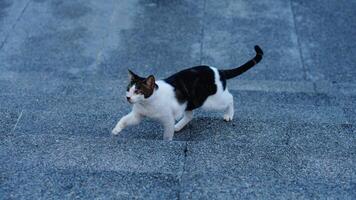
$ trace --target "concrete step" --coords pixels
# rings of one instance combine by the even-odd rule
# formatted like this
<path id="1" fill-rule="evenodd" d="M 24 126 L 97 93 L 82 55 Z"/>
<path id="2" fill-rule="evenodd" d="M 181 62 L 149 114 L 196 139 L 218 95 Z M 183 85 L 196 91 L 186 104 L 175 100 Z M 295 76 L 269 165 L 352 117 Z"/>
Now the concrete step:
<path id="1" fill-rule="evenodd" d="M 13 31 L 14 25 L 16 22 L 22 15 L 24 11 L 27 7 L 29 2 L 25 0 L 20 0 L 12 2 L 6 1 L 5 1 L 1 3 L 1 18 L 0 27 L 1 25 L 0 34 L 0 49 L 1 49 L 11 33 Z"/>
<path id="2" fill-rule="evenodd" d="M 355 124 L 356 120 L 353 111 L 355 107 L 352 103 L 355 98 L 347 97 L 336 98 L 319 94 L 295 93 L 279 93 L 247 91 L 232 91 L 235 101 L 235 118 L 245 120 L 270 121 L 287 122 L 291 121 L 296 122 L 312 122 L 344 124 L 343 123 Z M 34 113 L 39 116 L 41 111 L 47 116 L 63 115 L 59 113 L 65 113 L 63 117 L 55 117 L 59 123 L 65 117 L 72 122 L 78 121 L 82 117 L 90 115 L 92 119 L 98 118 L 102 118 L 111 124 L 130 111 L 130 106 L 123 97 L 106 94 L 108 95 L 101 97 L 87 95 L 70 97 L 64 96 L 27 96 L 5 95 L 0 95 L 0 100 L 3 106 L 9 110 L 13 109 L 19 113 L 24 109 L 27 114 Z M 197 116 L 204 117 L 208 116 L 217 117 L 221 116 L 222 112 L 208 112 L 197 110 Z"/>
<path id="3" fill-rule="evenodd" d="M 356 139 L 356 129 L 354 125 L 346 124 L 339 124 L 321 123 L 278 121 L 274 122 L 251 119 L 236 119 L 232 122 L 228 123 L 219 118 L 212 116 L 207 116 L 196 118 L 181 131 L 175 134 L 174 141 L 200 141 L 211 142 L 208 145 L 231 143 L 243 145 L 259 146 L 284 145 L 313 147 L 343 149 L 347 149 L 351 151 L 355 149 Z M 105 115 L 71 115 L 67 118 L 64 114 L 59 116 L 54 113 L 49 113 L 39 112 L 37 113 L 24 114 L 12 134 L 2 134 L 2 140 L 8 140 L 23 134 L 36 136 L 40 137 L 47 134 L 51 135 L 54 134 L 60 137 L 96 138 L 100 138 L 99 141 L 103 140 L 109 143 L 113 140 L 146 140 L 162 142 L 163 130 L 159 123 L 148 120 L 143 122 L 139 125 L 125 129 L 119 136 L 112 137 L 110 132 L 116 121 L 111 116 Z"/>
<path id="4" fill-rule="evenodd" d="M 285 145 L 275 146 L 255 146 L 234 144 L 234 143 L 215 144 L 204 142 L 188 142 L 187 160 L 182 180 L 182 187 L 185 193 L 181 195 L 187 198 L 202 198 L 208 195 L 221 198 L 228 197 L 246 197 L 242 195 L 261 197 L 289 197 L 293 195 L 304 197 L 311 197 L 317 195 L 324 197 L 331 193 L 335 193 L 340 197 L 346 198 L 354 195 L 353 187 L 351 183 L 355 178 L 356 174 L 353 166 L 356 161 L 354 154 L 356 152 L 343 149 L 308 147 L 302 145 L 293 147 Z"/>
<path id="5" fill-rule="evenodd" d="M 126 71 L 118 74 L 114 78 L 98 74 L 88 74 L 84 76 L 75 77 L 67 76 L 49 76 L 48 73 L 34 72 L 17 72 L 5 71 L 0 74 L 0 90 L 1 94 L 33 94 L 34 92 L 39 93 L 56 95 L 60 94 L 64 95 L 89 94 L 93 94 L 102 95 L 112 93 L 119 95 L 125 91 L 128 80 Z M 276 92 L 275 93 L 283 92 L 290 93 L 315 93 L 333 97 L 348 96 L 356 96 L 356 84 L 351 83 L 320 81 L 316 82 L 304 81 L 287 81 L 265 80 L 258 80 L 237 78 L 228 80 L 227 86 L 230 90 L 247 91 Z M 173 70 L 170 74 L 176 73 Z M 157 77 L 158 79 L 165 77 Z"/>
<path id="6" fill-rule="evenodd" d="M 29 133 L 13 135 L 0 143 L 1 153 L 1 169 L 16 169 L 47 168 L 51 168 L 55 167 L 60 169 L 73 168 L 85 170 L 108 171 L 114 171 L 148 173 L 157 173 L 177 175 L 181 174 L 183 169 L 185 142 L 175 141 L 171 142 L 163 141 L 141 140 L 137 139 L 131 140 L 109 137 L 73 136 L 54 134 L 40 134 L 34 135 Z"/>
<path id="7" fill-rule="evenodd" d="M 288 122 L 299 123 L 309 122 L 310 123 L 319 123 L 338 124 L 349 123 L 341 107 L 335 106 L 325 106 L 303 105 L 274 104 L 270 105 L 271 104 L 250 103 L 245 105 L 241 105 L 235 102 L 235 119 L 250 120 L 262 121 L 267 122 L 284 123 Z M 204 111 L 200 112 L 197 112 L 197 116 L 212 116 L 217 117 L 222 116 L 222 112 L 211 112 Z"/>
<path id="8" fill-rule="evenodd" d="M 72 105 L 80 105 L 79 108 L 86 104 L 90 110 L 90 107 L 104 106 L 105 107 L 122 106 L 128 105 L 124 97 L 124 91 L 126 91 L 126 84 L 120 85 L 117 81 L 109 83 L 109 81 L 99 82 L 91 82 L 73 81 L 65 84 L 53 82 L 54 86 L 49 89 L 44 89 L 40 91 L 36 91 L 32 93 L 28 91 L 22 91 L 23 88 L 9 92 L 5 92 L 0 95 L 0 99 L 4 107 L 10 106 L 15 107 L 22 107 L 26 109 L 32 109 L 36 110 L 61 108 L 61 106 L 68 108 Z M 339 106 L 345 108 L 354 108 L 353 102 L 356 100 L 356 96 L 338 95 L 331 95 L 323 93 L 309 92 L 266 91 L 256 90 L 240 90 L 230 89 L 230 90 L 238 104 L 248 104 L 252 103 L 269 104 L 288 104 L 326 106 Z"/>
<path id="9" fill-rule="evenodd" d="M 134 172 L 85 170 L 69 167 L 71 168 L 35 168 L 23 170 L 1 171 L 1 184 L 0 191 L 2 198 L 9 199 L 177 199 L 179 184 L 178 179 L 174 176 L 168 174 L 154 173 L 144 173 Z"/>
<path id="10" fill-rule="evenodd" d="M 70 198 L 127 198 L 132 197 L 154 199 L 161 198 L 175 199 L 178 191 L 180 178 L 183 170 L 185 142 L 173 142 L 142 140 L 129 140 L 106 137 L 83 137 L 63 135 L 43 134 L 32 135 L 29 133 L 13 135 L 0 142 L 0 172 L 1 182 L 0 193 L 4 196 L 15 198 L 43 198 L 47 197 Z"/>
<path id="11" fill-rule="evenodd" d="M 99 95 L 121 91 L 121 89 L 125 89 L 128 82 L 128 76 L 126 72 L 123 74 L 119 74 L 114 79 L 94 74 L 89 74 L 85 76 L 79 77 L 75 77 L 67 76 L 63 77 L 59 76 L 51 76 L 47 73 L 35 72 L 17 72 L 5 71 L 0 74 L 0 90 L 1 94 L 18 94 L 19 96 L 26 95 L 31 95 L 35 94 L 44 95 L 65 95 L 69 96 L 79 94 L 96 93 Z"/>
<path id="12" fill-rule="evenodd" d="M 183 129 L 181 133 L 176 133 L 177 136 L 181 134 L 190 134 L 188 141 L 204 141 L 221 144 L 228 142 L 232 142 L 236 144 L 257 146 L 284 145 L 289 145 L 294 146 L 301 145 L 330 148 L 340 148 L 351 149 L 355 147 L 356 143 L 355 126 L 348 124 L 338 124 L 310 123 L 306 122 L 302 123 L 284 122 L 268 122 L 258 121 L 251 119 L 247 120 L 237 119 L 230 123 L 224 122 L 221 118 L 209 117 L 202 117 L 193 120 L 187 127 Z"/>
<path id="13" fill-rule="evenodd" d="M 349 96 L 356 96 L 356 83 L 350 82 L 332 82 L 324 80 L 312 81 L 291 81 L 269 80 L 258 80 L 250 79 L 236 78 L 234 79 L 230 79 L 227 84 L 228 88 L 232 90 L 262 91 L 267 92 L 279 92 L 302 93 L 315 93 L 326 94 L 332 96 L 338 96 L 342 95 Z"/>
<path id="14" fill-rule="evenodd" d="M 16 132 L 36 134 L 39 133 L 50 133 L 74 135 L 86 135 L 101 136 L 108 135 L 120 117 L 129 112 L 130 108 L 120 104 L 122 108 L 108 110 L 98 109 L 85 111 L 86 107 L 81 107 L 77 104 L 78 110 L 74 109 L 67 109 L 63 108 L 52 111 L 41 111 L 23 110 L 22 117 L 17 126 Z M 261 104 L 239 105 L 235 105 L 235 122 L 238 126 L 241 121 L 247 121 L 259 123 L 273 123 L 277 128 L 281 124 L 286 124 L 290 123 L 295 124 L 301 123 L 322 124 L 339 125 L 348 123 L 343 111 L 340 107 L 332 106 L 292 105 L 265 105 Z M 142 124 L 126 129 L 122 134 L 142 135 L 149 133 L 146 139 L 160 137 L 162 130 L 160 124 L 147 119 Z M 218 119 L 216 124 L 220 124 L 224 127 L 226 123 L 222 121 L 222 112 L 217 112 L 197 111 L 195 115 L 195 119 L 204 118 Z M 198 124 L 193 121 L 190 124 Z"/>
<path id="15" fill-rule="evenodd" d="M 66 111 L 55 112 L 47 111 L 30 111 L 24 110 L 21 118 L 14 131 L 15 133 L 40 134 L 56 134 L 90 137 L 110 137 L 112 129 L 113 129 L 120 117 L 128 113 L 123 110 L 117 112 L 113 111 L 109 112 L 85 113 Z M 134 139 L 163 140 L 163 128 L 161 124 L 155 121 L 148 119 L 144 119 L 139 125 L 126 128 L 118 137 L 121 138 Z M 188 140 L 190 134 L 179 134 L 181 135 L 176 135 L 175 140 Z"/>
<path id="16" fill-rule="evenodd" d="M 336 181 L 323 182 L 319 181 L 299 180 L 285 180 L 277 178 L 264 178 L 239 176 L 235 178 L 209 174 L 206 176 L 199 174 L 191 177 L 191 183 L 186 186 L 180 195 L 180 199 L 256 199 L 254 198 L 263 199 L 323 199 L 327 199 L 331 197 L 337 199 L 353 199 L 355 195 L 353 184 L 349 182 L 343 183 Z M 220 184 L 220 187 L 212 187 L 210 186 L 215 183 L 216 185 Z M 227 187 L 224 185 L 230 185 Z"/>
<path id="17" fill-rule="evenodd" d="M 12 132 L 22 116 L 21 110 L 15 110 L 17 109 L 10 110 L 2 108 L 0 108 L 0 135 L 3 135 L 8 134 Z"/>
<path id="18" fill-rule="evenodd" d="M 231 90 L 230 92 L 234 96 L 234 100 L 238 102 L 236 103 L 241 105 L 258 104 L 264 105 L 275 104 L 285 104 L 304 105 L 327 106 L 344 106 L 339 104 L 343 101 L 346 101 L 351 98 L 342 96 L 342 97 L 329 96 L 329 95 L 317 93 L 302 93 L 296 92 L 292 93 L 286 92 L 276 92 L 254 91 L 245 91 Z"/>

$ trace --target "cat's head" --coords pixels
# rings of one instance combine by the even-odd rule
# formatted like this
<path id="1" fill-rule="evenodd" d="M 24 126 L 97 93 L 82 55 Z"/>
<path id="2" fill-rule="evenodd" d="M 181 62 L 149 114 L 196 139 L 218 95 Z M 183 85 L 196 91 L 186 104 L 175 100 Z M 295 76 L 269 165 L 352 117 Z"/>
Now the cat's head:
<path id="1" fill-rule="evenodd" d="M 130 70 L 129 71 L 128 69 L 130 82 L 127 87 L 126 96 L 127 101 L 132 104 L 143 101 L 151 96 L 157 86 L 155 83 L 155 76 L 151 75 L 146 78 L 141 77 L 134 73 Z"/>

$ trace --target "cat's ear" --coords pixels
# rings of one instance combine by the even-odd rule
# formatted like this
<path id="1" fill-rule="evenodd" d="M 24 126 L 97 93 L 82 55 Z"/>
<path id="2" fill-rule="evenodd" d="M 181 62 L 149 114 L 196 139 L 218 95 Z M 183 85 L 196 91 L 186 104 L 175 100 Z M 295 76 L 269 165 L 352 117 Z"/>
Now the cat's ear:
<path id="1" fill-rule="evenodd" d="M 128 68 L 128 73 L 130 81 L 131 80 L 136 80 L 139 76 L 133 72 L 129 69 Z"/>
<path id="2" fill-rule="evenodd" d="M 148 76 L 145 80 L 145 84 L 150 88 L 153 89 L 155 86 L 155 77 L 152 75 Z"/>

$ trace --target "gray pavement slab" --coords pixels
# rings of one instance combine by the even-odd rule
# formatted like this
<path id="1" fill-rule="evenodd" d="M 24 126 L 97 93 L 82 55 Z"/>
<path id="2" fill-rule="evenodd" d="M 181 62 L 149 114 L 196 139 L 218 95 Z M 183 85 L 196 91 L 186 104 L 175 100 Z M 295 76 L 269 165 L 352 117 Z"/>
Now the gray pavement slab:
<path id="1" fill-rule="evenodd" d="M 178 179 L 174 176 L 167 174 L 130 172 L 94 170 L 83 170 L 75 168 L 55 168 L 45 169 L 33 169 L 21 171 L 13 171 L 0 174 L 2 178 L 0 192 L 3 199 L 177 199 L 177 189 L 179 185 Z"/>
<path id="2" fill-rule="evenodd" d="M 12 32 L 16 25 L 17 20 L 21 18 L 22 15 L 25 11 L 30 1 L 28 0 L 19 0 L 15 1 L 7 0 L 2 0 L 0 3 L 0 50 L 1 50 L 8 37 L 12 34 Z"/>
<path id="3" fill-rule="evenodd" d="M 94 137 L 68 136 L 56 134 L 39 134 L 35 135 L 31 134 L 17 134 L 2 143 L 1 147 L 2 161 L 1 169 L 10 169 L 19 170 L 35 168 L 70 168 L 74 167 L 78 169 L 89 170 L 116 171 L 139 172 L 147 172 L 178 175 L 182 173 L 183 166 L 185 142 L 180 142 L 176 141 L 168 143 L 163 141 L 118 139 L 110 137 Z"/>
<path id="4" fill-rule="evenodd" d="M 227 0 L 223 1 L 200 0 L 196 1 L 140 1 L 136 0 L 108 1 L 83 0 L 63 1 L 26 0 L 12 1 L 5 0 L 0 3 L 0 196 L 6 199 L 74 199 L 321 199 L 355 199 L 356 193 L 355 148 L 356 140 L 354 60 L 354 25 L 353 27 L 355 2 L 343 1 L 266 0 L 240 1 Z M 144 120 L 140 125 L 127 128 L 118 136 L 111 136 L 110 132 L 119 118 L 131 110 L 124 97 L 128 67 L 141 75 L 155 74 L 157 78 L 164 78 L 182 69 L 201 64 L 206 64 L 221 68 L 236 67 L 252 57 L 254 44 L 260 44 L 266 54 L 262 62 L 241 77 L 229 81 L 228 86 L 235 98 L 235 119 L 228 124 L 222 120 L 222 112 L 196 111 L 194 119 L 180 132 L 175 134 L 173 142 L 162 141 L 163 127 L 153 120 Z"/>
<path id="5" fill-rule="evenodd" d="M 256 125 L 264 130 L 271 128 L 277 129 L 282 128 L 282 124 L 293 123 L 309 123 L 316 125 L 323 123 L 334 125 L 343 124 L 348 122 L 343 110 L 339 107 L 331 106 L 327 107 L 323 106 L 301 105 L 282 105 L 274 104 L 268 105 L 252 104 L 242 105 L 236 104 L 235 121 L 231 124 L 227 123 L 222 120 L 222 113 L 218 112 L 214 112 L 200 111 L 196 112 L 196 119 L 190 123 L 191 128 L 182 134 L 176 134 L 181 139 L 189 139 L 185 136 L 190 132 L 194 133 L 198 131 L 200 127 L 205 127 L 207 122 L 212 124 L 209 125 L 217 131 L 217 127 L 221 127 L 224 132 L 230 129 L 234 129 L 234 125 L 238 127 L 245 121 L 252 122 L 249 126 L 253 127 Z M 106 110 L 101 107 L 90 108 L 90 106 L 80 106 L 80 102 L 72 109 L 63 107 L 59 111 L 55 109 L 42 111 L 24 110 L 21 120 L 18 124 L 16 130 L 18 132 L 35 134 L 42 133 L 53 133 L 71 135 L 88 135 L 103 136 L 108 135 L 119 119 L 130 111 L 130 107 L 120 104 L 119 109 L 110 109 Z M 140 125 L 129 127 L 123 132 L 124 137 L 141 137 L 154 139 L 159 138 L 163 130 L 158 121 L 146 120 Z M 197 131 L 195 127 L 198 127 Z"/>
<path id="6" fill-rule="evenodd" d="M 70 136 L 99 137 L 110 137 L 112 130 L 120 118 L 130 112 L 129 107 L 122 110 L 109 110 L 108 112 L 104 112 L 99 109 L 96 111 L 91 111 L 90 113 L 82 112 L 72 112 L 72 110 L 64 111 L 38 111 L 24 110 L 21 119 L 18 123 L 14 132 L 22 134 L 26 133 L 35 135 L 40 134 L 58 134 Z M 135 139 L 162 140 L 163 136 L 163 126 L 157 121 L 148 119 L 144 119 L 139 125 L 128 127 L 123 130 L 121 134 L 117 136 L 118 138 Z M 183 131 L 179 134 L 176 133 L 175 140 L 188 140 L 190 136 L 189 132 Z M 11 135 L 7 131 L 6 135 Z"/>
<path id="7" fill-rule="evenodd" d="M 237 91 L 233 90 L 229 92 L 232 93 L 237 104 L 243 104 L 241 105 L 253 103 L 265 104 L 269 105 L 270 104 L 280 104 L 303 105 L 326 106 L 339 106 L 339 101 L 338 97 L 332 96 L 326 94 L 318 93 L 312 93 L 294 92 L 296 93 L 278 92 L 244 91 Z"/>
<path id="8" fill-rule="evenodd" d="M 126 73 L 127 67 L 146 74 L 154 73 L 167 75 L 162 73 L 175 67 L 198 65 L 200 61 L 200 49 L 201 15 L 202 11 L 200 2 L 186 2 L 176 1 L 168 3 L 154 2 L 122 1 L 113 1 L 104 4 L 93 1 L 77 1 L 69 2 L 43 1 L 31 3 L 22 17 L 18 22 L 18 27 L 6 43 L 0 53 L 0 58 L 5 61 L 4 69 L 13 72 L 45 72 L 49 75 L 65 77 L 80 77 L 90 74 L 103 75 L 107 77 L 117 78 L 119 74 Z"/>
<path id="9" fill-rule="evenodd" d="M 237 119 L 230 123 L 225 122 L 220 118 L 200 117 L 195 119 L 183 130 L 189 132 L 189 141 L 207 141 L 215 143 L 233 142 L 234 144 L 244 145 L 269 146 L 274 145 L 287 145 L 296 146 L 301 145 L 309 148 L 318 147 L 333 148 L 339 150 L 349 150 L 351 151 L 356 148 L 356 137 L 353 132 L 353 125 L 347 124 L 320 124 L 304 122 L 266 122 L 255 120 L 247 120 Z M 186 134 L 184 131 L 182 134 Z"/>
<path id="10" fill-rule="evenodd" d="M 292 181 L 276 179 L 263 179 L 254 177 L 226 178 L 220 179 L 216 176 L 206 181 L 207 177 L 203 175 L 197 175 L 193 178 L 200 181 L 203 186 L 199 188 L 195 187 L 193 191 L 189 192 L 185 192 L 180 195 L 180 199 L 259 199 L 330 199 L 345 199 L 352 200 L 355 196 L 355 185 L 351 183 L 347 183 L 341 184 L 337 182 L 317 182 L 305 180 L 305 181 Z M 208 187 L 205 183 L 214 182 L 220 183 L 223 182 L 230 182 L 233 187 L 228 189 L 224 188 L 216 188 Z M 203 179 L 199 176 L 205 177 Z"/>
<path id="11" fill-rule="evenodd" d="M 297 93 L 302 92 L 307 93 L 311 93 L 315 92 L 314 86 L 313 82 L 309 81 L 289 81 L 267 80 L 252 80 L 244 79 L 244 77 L 240 77 L 242 78 L 237 78 L 228 80 L 227 85 L 228 89 L 231 90 L 240 90 L 255 91 L 276 92 L 289 92 L 293 93 L 295 92 Z"/>
<path id="12" fill-rule="evenodd" d="M 259 1 L 235 1 L 231 0 L 225 1 L 218 1 L 208 0 L 205 7 L 204 30 L 203 63 L 220 68 L 229 68 L 239 66 L 246 62 L 254 56 L 253 46 L 257 44 L 266 52 L 262 62 L 245 74 L 241 76 L 243 79 L 274 80 L 305 80 L 305 74 L 300 55 L 290 2 L 281 0 L 271 2 L 267 0 Z"/>
<path id="13" fill-rule="evenodd" d="M 129 68 L 141 75 L 147 76 L 151 74 L 155 74 L 161 77 L 166 77 L 181 69 L 200 64 L 201 50 L 201 35 L 203 15 L 204 10 L 203 5 L 204 0 L 196 1 L 140 1 L 135 9 L 139 11 L 135 16 L 133 20 L 133 28 L 123 31 L 119 34 L 122 44 L 113 49 L 106 57 L 99 67 L 106 76 L 113 77 L 119 72 L 127 74 L 125 69 Z"/>
<path id="14" fill-rule="evenodd" d="M 353 108 L 344 108 L 344 112 L 346 116 L 348 123 L 355 124 L 356 122 L 356 114 L 355 107 L 351 107 Z"/>
<path id="15" fill-rule="evenodd" d="M 236 105 L 236 111 L 235 109 L 236 118 L 247 119 L 253 119 L 265 121 L 298 122 L 307 122 L 319 124 L 319 123 L 342 124 L 348 122 L 343 111 L 340 107 L 331 106 L 325 107 L 325 106 L 295 105 L 279 105 L 269 106 L 258 104 L 246 106 L 242 106 Z"/>
<path id="16" fill-rule="evenodd" d="M 1 139 L 4 134 L 7 134 L 13 131 L 17 125 L 20 115 L 22 117 L 21 110 L 15 110 L 17 109 L 10 110 L 2 108 L 0 110 L 0 132 L 1 136 L 0 137 Z"/>
<path id="17" fill-rule="evenodd" d="M 345 150 L 355 151 L 356 145 L 356 136 L 353 132 L 353 125 L 347 124 L 334 125 L 326 124 L 314 124 L 306 123 L 296 124 L 290 123 L 288 125 L 288 129 L 287 133 L 288 137 L 288 144 L 294 146 L 304 146 L 307 148 L 324 148 L 333 149 L 337 151 L 339 150 L 342 152 Z"/>
<path id="18" fill-rule="evenodd" d="M 22 198 L 26 197 L 37 198 L 116 198 L 130 198 L 135 197 L 144 198 L 174 198 L 177 194 L 180 175 L 183 169 L 184 151 L 185 143 L 143 140 L 123 140 L 107 137 L 74 137 L 46 134 L 39 135 L 27 134 L 17 134 L 12 137 L 2 141 L 0 147 L 1 162 L 0 171 L 1 175 L 0 192 L 5 198 Z"/>
<path id="19" fill-rule="evenodd" d="M 36 72 L 32 73 L 3 72 L 0 76 L 0 90 L 1 94 L 15 94 L 19 96 L 30 95 L 34 96 L 35 95 L 47 94 L 53 96 L 58 96 L 62 95 L 62 97 L 69 96 L 79 95 L 84 94 L 96 94 L 97 96 L 101 96 L 110 94 L 118 96 L 119 92 L 124 92 L 126 88 L 128 81 L 128 77 L 126 73 L 121 79 L 113 80 L 101 77 L 90 76 L 84 77 L 75 78 L 69 77 L 51 77 L 50 75 L 43 73 L 38 73 Z"/>
<path id="20" fill-rule="evenodd" d="M 186 170 L 183 176 L 183 183 L 184 193 L 181 195 L 187 198 L 205 198 L 210 194 L 212 199 L 219 198 L 270 198 L 324 198 L 331 195 L 334 198 L 344 198 L 349 199 L 355 195 L 353 182 L 356 173 L 352 166 L 355 163 L 354 152 L 343 151 L 325 148 L 308 148 L 305 146 L 296 146 L 296 148 L 285 146 L 269 146 L 239 145 L 227 142 L 223 143 L 189 142 L 188 146 L 186 166 Z"/>
<path id="21" fill-rule="evenodd" d="M 35 1 L 31 3 L 22 17 L 17 23 L 17 27 L 13 32 L 12 36 L 9 37 L 0 54 L 0 57 L 5 61 L 4 68 L 9 71 L 18 72 L 46 72 L 48 75 L 77 77 L 84 73 L 93 71 L 95 68 L 91 67 L 91 63 L 95 63 L 97 55 L 103 44 L 110 26 L 110 17 L 115 6 L 111 6 L 113 2 L 106 4 L 101 4 L 94 1 L 72 1 L 68 2 L 52 1 Z M 20 60 L 15 58 L 21 57 Z"/>
<path id="22" fill-rule="evenodd" d="M 292 0 L 293 9 L 295 16 L 296 27 L 305 66 L 308 72 L 308 78 L 315 81 L 324 80 L 331 82 L 340 83 L 346 82 L 349 83 L 355 83 L 355 78 L 356 70 L 355 65 L 356 61 L 354 42 L 350 42 L 356 40 L 356 30 L 353 22 L 356 20 L 354 12 L 356 7 L 356 2 L 344 0 L 340 1 L 331 0 L 326 2 L 320 0 L 314 1 Z"/>
<path id="23" fill-rule="evenodd" d="M 262 177 L 271 176 L 271 178 L 275 176 L 290 177 L 294 177 L 296 174 L 295 168 L 297 167 L 294 160 L 291 155 L 293 155 L 295 150 L 287 146 L 260 146 L 238 145 L 233 142 L 217 143 L 213 143 L 203 141 L 199 142 L 189 142 L 188 145 L 187 157 L 185 169 L 185 174 L 196 174 L 203 173 L 207 175 L 215 173 L 224 176 L 232 176 L 247 175 Z"/>
<path id="24" fill-rule="evenodd" d="M 336 82 L 331 82 L 324 80 L 319 80 L 315 82 L 315 87 L 316 91 L 322 93 L 326 93 L 336 95 L 356 96 L 356 84 L 348 82 L 349 83 L 341 82 L 342 83 Z"/>
<path id="25" fill-rule="evenodd" d="M 93 81 L 65 81 L 53 82 L 39 89 L 36 87 L 14 86 L 14 90 L 3 88 L 5 92 L 0 95 L 3 103 L 16 106 L 21 105 L 27 109 L 40 109 L 50 108 L 60 110 L 63 106 L 68 107 L 68 105 L 73 106 L 81 106 L 94 109 L 101 106 L 101 109 L 106 110 L 110 109 L 110 104 L 113 109 L 130 105 L 126 103 L 125 96 L 126 80 L 121 83 L 114 81 L 97 80 Z M 334 95 L 324 93 L 304 92 L 265 91 L 257 90 L 241 90 L 229 89 L 233 95 L 236 102 L 243 105 L 258 103 L 270 105 L 277 104 L 299 105 L 332 106 L 353 107 L 352 103 L 354 99 L 354 96 Z M 5 83 L 5 85 L 10 85 Z"/>
<path id="26" fill-rule="evenodd" d="M 75 135 L 98 136 L 110 135 L 111 128 L 113 128 L 115 124 L 116 119 L 113 113 L 105 113 L 101 112 L 95 113 L 74 113 L 70 111 L 66 112 L 35 111 L 34 112 L 30 111 L 24 110 L 23 115 L 15 131 L 19 133 L 36 134 L 56 134 Z"/>
<path id="27" fill-rule="evenodd" d="M 220 143 L 229 142 L 242 145 L 246 144 L 253 145 L 285 145 L 288 139 L 287 131 L 288 124 L 284 123 L 276 122 L 265 122 L 253 120 L 248 120 L 236 119 L 232 122 L 225 122 L 222 118 L 208 117 L 198 117 L 185 127 L 182 131 L 186 131 L 190 133 L 189 141 L 206 141 Z M 176 133 L 176 135 L 181 134 L 187 134 L 184 132 L 180 133 Z"/>

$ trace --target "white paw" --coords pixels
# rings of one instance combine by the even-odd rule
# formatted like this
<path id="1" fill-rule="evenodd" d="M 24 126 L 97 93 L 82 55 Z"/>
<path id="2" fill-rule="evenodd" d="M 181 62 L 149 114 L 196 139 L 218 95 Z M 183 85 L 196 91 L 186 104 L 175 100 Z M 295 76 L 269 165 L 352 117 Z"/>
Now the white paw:
<path id="1" fill-rule="evenodd" d="M 163 140 L 166 141 L 172 141 L 173 139 L 173 137 L 165 137 L 164 135 Z"/>
<path id="2" fill-rule="evenodd" d="M 113 136 L 114 135 L 118 135 L 122 130 L 122 128 L 118 127 L 116 129 L 115 127 L 112 131 Z"/>
<path id="3" fill-rule="evenodd" d="M 234 116 L 232 116 L 225 114 L 223 118 L 225 122 L 226 121 L 227 122 L 232 121 L 233 117 Z"/>
<path id="4" fill-rule="evenodd" d="M 175 125 L 174 130 L 176 132 L 180 131 L 182 128 L 178 126 Z"/>

